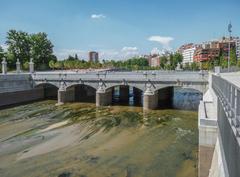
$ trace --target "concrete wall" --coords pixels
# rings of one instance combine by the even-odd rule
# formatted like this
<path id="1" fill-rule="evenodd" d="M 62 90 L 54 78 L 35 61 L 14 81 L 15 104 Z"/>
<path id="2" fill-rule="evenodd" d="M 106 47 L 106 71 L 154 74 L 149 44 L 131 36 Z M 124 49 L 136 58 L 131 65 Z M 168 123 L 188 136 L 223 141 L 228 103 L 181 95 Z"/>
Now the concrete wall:
<path id="1" fill-rule="evenodd" d="M 5 106 L 27 102 L 28 102 L 36 100 L 43 99 L 44 97 L 44 90 L 40 88 L 36 89 L 32 89 L 30 90 L 20 91 L 10 92 L 0 93 L 0 107 Z"/>
<path id="2" fill-rule="evenodd" d="M 232 126 L 230 123 L 230 122 L 225 114 L 225 113 L 222 106 L 221 105 L 218 107 L 218 111 L 220 114 L 218 121 L 219 128 L 219 132 L 221 137 L 223 149 L 229 174 L 230 177 L 239 177 L 240 175 L 240 145 L 239 138 L 236 137 L 233 131 Z"/>
<path id="3" fill-rule="evenodd" d="M 9 92 L 14 92 L 19 91 L 28 90 L 32 89 L 31 75 L 29 74 L 23 74 L 19 75 L 15 74 L 3 75 L 0 74 L 0 93 Z"/>
<path id="4" fill-rule="evenodd" d="M 33 89 L 32 86 L 31 75 L 29 74 L 23 74 L 19 75 L 15 74 L 10 74 L 6 75 L 0 75 L 0 107 L 23 103 L 41 99 L 45 98 L 44 97 L 44 91 L 43 87 Z"/>

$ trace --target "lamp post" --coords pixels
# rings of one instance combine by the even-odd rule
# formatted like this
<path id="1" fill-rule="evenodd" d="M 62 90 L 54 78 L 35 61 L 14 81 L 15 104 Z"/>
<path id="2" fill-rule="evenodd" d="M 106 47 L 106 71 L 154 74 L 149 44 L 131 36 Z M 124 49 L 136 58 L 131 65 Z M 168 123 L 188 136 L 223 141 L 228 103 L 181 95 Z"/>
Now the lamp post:
<path id="1" fill-rule="evenodd" d="M 231 44 L 231 40 L 232 26 L 231 21 L 228 26 L 229 38 L 228 51 L 228 72 L 230 72 L 230 56 Z"/>

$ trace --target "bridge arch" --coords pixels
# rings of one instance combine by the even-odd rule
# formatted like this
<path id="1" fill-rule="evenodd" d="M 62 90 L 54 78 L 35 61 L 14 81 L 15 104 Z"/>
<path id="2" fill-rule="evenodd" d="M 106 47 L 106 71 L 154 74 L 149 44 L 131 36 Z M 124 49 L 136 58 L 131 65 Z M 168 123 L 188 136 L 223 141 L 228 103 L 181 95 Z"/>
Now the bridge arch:
<path id="1" fill-rule="evenodd" d="M 71 84 L 66 87 L 66 96 L 67 96 L 69 101 L 72 102 L 79 102 L 94 103 L 96 99 L 96 88 L 90 85 L 82 84 Z"/>
<path id="2" fill-rule="evenodd" d="M 144 84 L 140 85 L 128 83 L 124 84 L 125 83 L 118 83 L 114 84 L 111 84 L 106 86 L 105 88 L 106 90 L 116 87 L 123 86 L 127 86 L 138 89 L 139 90 L 143 92 L 145 91 L 145 87 Z"/>
<path id="3" fill-rule="evenodd" d="M 105 88 L 108 93 L 111 92 L 112 102 L 112 104 L 116 105 L 120 104 L 121 105 L 127 105 L 138 106 L 142 105 L 143 93 L 144 93 L 142 89 L 131 84 L 115 84 Z"/>
<path id="4" fill-rule="evenodd" d="M 45 86 L 49 86 L 56 87 L 58 90 L 59 86 L 59 85 L 54 83 L 48 82 L 42 82 L 40 83 L 36 83 L 34 86 L 34 88 L 44 87 Z"/>
<path id="5" fill-rule="evenodd" d="M 205 93 L 207 89 L 206 86 L 202 85 L 195 85 L 191 84 L 185 85 L 187 84 L 183 85 L 177 85 L 171 84 L 169 85 L 155 85 L 157 86 L 153 89 L 156 91 L 157 91 L 164 88 L 169 87 L 179 88 L 184 89 L 191 89 L 202 93 L 203 94 Z"/>
<path id="6" fill-rule="evenodd" d="M 162 86 L 155 90 L 155 93 L 158 98 L 158 107 L 163 108 L 173 108 L 178 109 L 197 110 L 198 108 L 198 106 L 203 97 L 203 95 L 202 91 L 197 89 L 194 87 L 190 87 L 178 86 L 170 85 L 168 86 Z"/>
<path id="7" fill-rule="evenodd" d="M 58 87 L 56 85 L 49 83 L 41 83 L 36 85 L 35 84 L 34 89 L 38 91 L 38 93 L 42 95 L 41 97 L 44 99 L 52 99 L 56 100 L 57 99 L 58 91 Z"/>
<path id="8" fill-rule="evenodd" d="M 68 89 L 72 87 L 81 86 L 79 85 L 91 88 L 95 90 L 97 90 L 94 86 L 87 84 L 83 84 L 85 83 L 81 84 L 83 83 L 73 83 L 75 84 L 70 84 L 66 86 L 66 89 Z"/>

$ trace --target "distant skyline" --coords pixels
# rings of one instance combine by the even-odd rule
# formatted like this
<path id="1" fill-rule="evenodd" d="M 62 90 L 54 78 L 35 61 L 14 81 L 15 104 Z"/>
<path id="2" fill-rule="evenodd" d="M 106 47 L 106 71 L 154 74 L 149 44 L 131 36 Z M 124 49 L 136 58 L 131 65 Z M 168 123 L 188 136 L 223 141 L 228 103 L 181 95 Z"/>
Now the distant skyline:
<path id="1" fill-rule="evenodd" d="M 100 58 L 113 59 L 127 58 L 135 55 L 148 54 L 152 51 L 161 51 L 165 49 L 175 50 L 181 45 L 187 43 L 201 43 L 201 42 L 220 38 L 228 35 L 227 28 L 230 20 L 233 26 L 233 36 L 240 36 L 240 22 L 239 18 L 240 6 L 240 0 L 203 0 L 199 1 L 185 0 L 170 0 L 166 1 L 160 0 L 123 0 L 119 1 L 109 0 L 43 0 L 39 1 L 29 0 L 0 0 L 1 9 L 0 12 L 0 45 L 4 46 L 6 39 L 6 33 L 11 29 L 21 30 L 29 33 L 46 32 L 54 45 L 54 52 L 60 60 L 69 55 L 77 54 L 81 58 L 87 59 L 87 52 L 93 50 L 99 52 Z"/>

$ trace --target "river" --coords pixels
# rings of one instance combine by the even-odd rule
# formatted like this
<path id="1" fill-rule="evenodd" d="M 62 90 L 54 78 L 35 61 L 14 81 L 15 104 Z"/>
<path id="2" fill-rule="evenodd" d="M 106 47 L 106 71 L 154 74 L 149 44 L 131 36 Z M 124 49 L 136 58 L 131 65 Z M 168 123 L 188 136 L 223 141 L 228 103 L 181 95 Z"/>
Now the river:
<path id="1" fill-rule="evenodd" d="M 24 177 L 28 176 L 35 177 L 39 176 L 67 177 L 71 176 L 90 177 L 184 177 L 197 177 L 197 153 L 198 143 L 197 112 L 193 111 L 184 111 L 173 109 L 168 109 L 143 112 L 141 107 L 125 106 L 112 106 L 101 108 L 96 108 L 94 104 L 71 103 L 56 107 L 55 101 L 47 100 L 19 106 L 11 108 L 0 110 L 0 177 Z"/>

